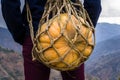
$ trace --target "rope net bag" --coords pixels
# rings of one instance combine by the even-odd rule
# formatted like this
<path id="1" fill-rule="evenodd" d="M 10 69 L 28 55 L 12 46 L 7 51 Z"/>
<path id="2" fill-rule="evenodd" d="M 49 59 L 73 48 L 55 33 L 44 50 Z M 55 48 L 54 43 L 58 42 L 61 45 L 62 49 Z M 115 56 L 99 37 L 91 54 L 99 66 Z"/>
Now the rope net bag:
<path id="1" fill-rule="evenodd" d="M 75 3 L 70 1 L 71 0 L 47 0 L 45 7 L 45 9 L 39 24 L 37 32 L 35 36 L 34 38 L 34 36 L 32 22 L 31 13 L 30 15 L 30 11 L 27 7 L 28 13 L 28 19 L 31 32 L 31 37 L 33 42 L 33 46 L 32 53 L 33 60 L 37 60 L 41 62 L 50 68 L 55 69 L 60 71 L 64 71 L 76 69 L 78 67 L 88 59 L 92 52 L 94 48 L 95 42 L 94 28 L 92 23 L 86 11 L 83 7 L 83 6 L 79 0 L 75 0 L 77 1 Z"/>

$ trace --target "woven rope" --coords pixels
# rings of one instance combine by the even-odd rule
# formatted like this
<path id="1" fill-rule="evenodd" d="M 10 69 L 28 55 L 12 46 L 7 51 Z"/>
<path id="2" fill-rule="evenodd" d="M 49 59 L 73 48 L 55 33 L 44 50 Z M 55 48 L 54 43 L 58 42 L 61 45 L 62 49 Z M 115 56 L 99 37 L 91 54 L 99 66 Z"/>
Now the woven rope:
<path id="1" fill-rule="evenodd" d="M 93 25 L 89 17 L 89 16 L 86 11 L 83 7 L 83 6 L 79 0 L 76 0 L 76 3 L 74 3 L 69 0 L 47 0 L 45 7 L 44 12 L 41 19 L 39 24 L 37 33 L 36 34 L 34 38 L 34 32 L 32 22 L 32 17 L 28 4 L 27 5 L 27 17 L 29 24 L 30 29 L 31 37 L 33 44 L 32 56 L 34 61 L 36 59 L 42 62 L 47 66 L 51 68 L 56 69 L 62 71 L 70 70 L 74 69 L 79 66 L 85 61 L 89 58 L 85 56 L 81 53 L 84 52 L 87 46 L 92 46 L 92 48 L 94 48 L 95 42 L 94 26 Z M 76 32 L 74 38 L 72 40 L 66 35 L 64 33 L 66 27 L 66 24 L 63 29 L 62 27 L 60 34 L 57 38 L 53 39 L 48 30 L 50 29 L 50 25 L 53 20 L 57 17 L 58 17 L 58 22 L 60 23 L 59 18 L 60 14 L 64 14 L 62 13 L 67 13 L 68 15 L 68 20 L 66 22 L 67 25 L 67 23 L 70 19 L 71 20 L 73 25 Z M 67 43 L 70 47 L 71 48 L 67 50 L 64 55 L 60 56 L 60 53 L 59 53 L 54 45 L 62 36 L 66 41 Z M 50 46 L 44 48 L 43 49 L 42 44 L 38 50 L 37 44 L 40 43 L 39 38 L 42 34 L 47 34 L 49 36 L 51 43 L 50 41 Z M 50 48 L 53 48 L 58 56 L 59 56 L 59 59 L 56 59 L 51 61 L 47 61 L 45 57 L 44 56 L 44 52 Z M 68 55 L 71 50 L 73 50 L 78 53 L 79 58 L 71 64 L 64 62 L 64 58 Z M 79 25 L 83 25 L 90 30 L 87 31 L 87 37 L 84 37 L 84 35 L 82 35 L 80 31 L 80 27 L 75 27 L 77 26 L 71 18 L 72 15 L 79 21 Z M 78 51 L 80 50 L 76 48 L 75 43 L 76 40 L 79 35 L 83 38 L 86 44 L 84 47 L 85 48 L 81 51 Z M 66 65 L 68 67 L 64 68 L 59 68 L 52 65 L 50 64 L 60 61 Z M 93 34 L 93 44 L 90 44 L 88 41 L 88 36 L 90 32 L 91 30 Z M 47 25 L 45 31 L 40 32 L 41 28 L 41 27 L 45 22 Z M 73 65 L 78 61 L 82 61 L 77 64 L 79 65 Z M 82 17 L 84 21 L 85 22 L 81 21 L 80 17 Z M 60 24 L 58 25 L 60 26 Z"/>

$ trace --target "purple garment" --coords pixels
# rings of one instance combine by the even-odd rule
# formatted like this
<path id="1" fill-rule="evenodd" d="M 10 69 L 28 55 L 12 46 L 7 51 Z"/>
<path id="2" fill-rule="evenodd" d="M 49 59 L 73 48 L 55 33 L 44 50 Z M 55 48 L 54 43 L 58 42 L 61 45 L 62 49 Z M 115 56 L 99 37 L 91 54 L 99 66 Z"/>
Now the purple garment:
<path id="1" fill-rule="evenodd" d="M 30 37 L 26 37 L 24 42 L 23 45 L 23 52 L 24 64 L 24 68 L 25 80 L 48 80 L 50 71 L 50 69 L 39 62 L 35 61 L 37 62 L 32 61 L 32 57 L 31 53 L 32 47 L 33 46 L 31 40 L 31 38 Z"/>
<path id="2" fill-rule="evenodd" d="M 62 72 L 61 72 L 63 79 L 64 80 L 85 80 L 84 69 L 84 64 L 83 64 L 77 69 L 72 71 Z"/>
<path id="3" fill-rule="evenodd" d="M 24 68 L 25 80 L 49 80 L 50 68 L 47 67 L 41 63 L 36 61 L 37 62 L 33 61 L 32 62 L 32 57 L 31 53 L 32 47 L 32 45 L 33 47 L 32 42 L 30 37 L 26 37 L 24 42 L 23 45 L 23 52 L 24 64 Z M 63 80 L 85 80 L 84 73 L 84 64 L 82 64 L 78 69 L 71 71 L 69 71 L 65 72 L 67 71 L 63 71 L 61 72 Z"/>

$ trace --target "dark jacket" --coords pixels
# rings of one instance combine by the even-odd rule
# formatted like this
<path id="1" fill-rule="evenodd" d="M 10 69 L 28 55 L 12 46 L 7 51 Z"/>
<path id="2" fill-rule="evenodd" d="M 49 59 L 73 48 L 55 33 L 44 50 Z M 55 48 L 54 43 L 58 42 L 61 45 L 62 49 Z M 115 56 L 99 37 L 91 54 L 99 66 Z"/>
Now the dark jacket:
<path id="1" fill-rule="evenodd" d="M 2 8 L 2 12 L 3 16 L 8 28 L 12 35 L 15 41 L 19 43 L 20 44 L 22 44 L 24 40 L 26 34 L 29 34 L 28 25 L 26 18 L 26 7 L 24 7 L 21 13 L 20 6 L 20 0 L 1 0 Z M 27 0 L 30 6 L 33 22 L 34 29 L 36 32 L 38 25 L 39 21 L 43 12 L 45 3 L 46 3 L 46 0 Z M 96 24 L 101 11 L 101 1 L 99 0 L 84 0 L 84 6 L 86 10 L 87 10 L 90 17 L 95 27 Z"/>

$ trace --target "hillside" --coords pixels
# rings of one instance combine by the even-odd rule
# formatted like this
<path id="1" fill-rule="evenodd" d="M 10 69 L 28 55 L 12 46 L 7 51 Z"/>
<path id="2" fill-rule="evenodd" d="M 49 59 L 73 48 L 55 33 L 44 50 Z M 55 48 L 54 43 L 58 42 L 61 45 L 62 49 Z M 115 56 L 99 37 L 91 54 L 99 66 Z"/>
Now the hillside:
<path id="1" fill-rule="evenodd" d="M 22 58 L 20 54 L 16 53 L 12 50 L 8 50 L 0 47 L 0 80 L 23 80 L 23 66 L 22 63 L 23 65 L 22 61 L 23 62 Z"/>
<path id="2" fill-rule="evenodd" d="M 104 23 L 98 23 L 95 30 L 96 30 L 96 42 L 105 41 L 103 40 L 109 39 L 115 36 L 120 35 L 120 25 L 116 24 Z"/>
<path id="3" fill-rule="evenodd" d="M 99 78 L 101 79 L 99 80 L 117 80 L 120 74 L 120 62 L 119 64 L 120 60 L 120 35 L 118 36 L 116 36 L 112 38 L 101 42 L 97 44 L 95 49 L 93 53 L 90 57 L 88 61 L 86 63 L 86 73 L 90 74 Z"/>

